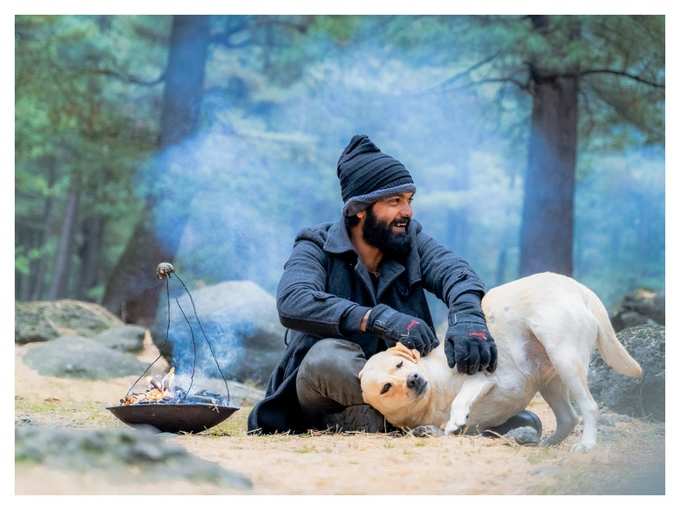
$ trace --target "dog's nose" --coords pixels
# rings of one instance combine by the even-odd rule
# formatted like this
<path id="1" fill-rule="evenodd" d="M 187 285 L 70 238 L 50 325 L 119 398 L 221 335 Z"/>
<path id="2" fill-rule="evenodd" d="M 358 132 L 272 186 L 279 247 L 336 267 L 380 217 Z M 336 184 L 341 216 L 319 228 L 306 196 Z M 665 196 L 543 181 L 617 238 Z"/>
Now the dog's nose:
<path id="1" fill-rule="evenodd" d="M 418 373 L 411 373 L 407 378 L 407 387 L 412 389 L 418 387 L 421 383 L 422 385 L 422 380 L 419 375 Z"/>

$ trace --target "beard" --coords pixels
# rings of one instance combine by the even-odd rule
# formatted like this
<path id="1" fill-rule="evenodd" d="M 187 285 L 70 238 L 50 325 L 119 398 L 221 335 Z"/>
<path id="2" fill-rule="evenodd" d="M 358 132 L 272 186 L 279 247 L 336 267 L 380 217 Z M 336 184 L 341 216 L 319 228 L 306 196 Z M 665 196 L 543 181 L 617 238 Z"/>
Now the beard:
<path id="1" fill-rule="evenodd" d="M 411 249 L 411 241 L 408 232 L 408 227 L 410 223 L 410 218 L 397 218 L 389 223 L 381 221 L 373 214 L 372 207 L 368 207 L 362 231 L 364 239 L 367 243 L 379 249 L 386 255 L 394 258 L 403 259 L 408 255 Z M 406 222 L 406 227 L 404 233 L 397 233 L 393 232 L 392 227 L 400 222 Z"/>

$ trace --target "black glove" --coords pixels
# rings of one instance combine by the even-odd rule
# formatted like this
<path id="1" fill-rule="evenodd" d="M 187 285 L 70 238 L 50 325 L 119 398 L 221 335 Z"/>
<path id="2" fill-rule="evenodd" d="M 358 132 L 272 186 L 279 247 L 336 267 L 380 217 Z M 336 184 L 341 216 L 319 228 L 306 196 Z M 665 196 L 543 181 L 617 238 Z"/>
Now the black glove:
<path id="1" fill-rule="evenodd" d="M 418 350 L 421 355 L 425 356 L 433 349 L 439 345 L 439 341 L 433 331 L 422 319 L 406 314 L 397 311 L 384 304 L 379 304 L 371 309 L 367 323 L 366 331 L 388 342 L 391 347 L 399 341 L 408 348 Z"/>
<path id="2" fill-rule="evenodd" d="M 445 353 L 450 367 L 458 366 L 458 372 L 472 374 L 485 369 L 489 372 L 495 372 L 497 361 L 497 349 L 495 343 L 488 330 L 483 312 L 479 311 L 467 311 L 463 313 L 449 312 L 449 326 L 445 339 Z"/>

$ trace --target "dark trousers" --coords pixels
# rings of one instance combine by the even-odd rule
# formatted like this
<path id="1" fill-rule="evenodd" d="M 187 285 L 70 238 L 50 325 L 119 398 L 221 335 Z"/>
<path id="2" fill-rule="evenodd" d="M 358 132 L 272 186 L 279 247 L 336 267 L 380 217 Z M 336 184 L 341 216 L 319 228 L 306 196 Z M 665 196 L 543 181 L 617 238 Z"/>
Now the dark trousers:
<path id="1" fill-rule="evenodd" d="M 305 421 L 312 427 L 323 427 L 326 415 L 340 412 L 348 406 L 364 404 L 358 374 L 367 361 L 362 350 L 356 343 L 342 339 L 328 338 L 317 341 L 306 354 L 299 368 L 296 380 L 296 389 L 299 402 L 303 411 Z"/>

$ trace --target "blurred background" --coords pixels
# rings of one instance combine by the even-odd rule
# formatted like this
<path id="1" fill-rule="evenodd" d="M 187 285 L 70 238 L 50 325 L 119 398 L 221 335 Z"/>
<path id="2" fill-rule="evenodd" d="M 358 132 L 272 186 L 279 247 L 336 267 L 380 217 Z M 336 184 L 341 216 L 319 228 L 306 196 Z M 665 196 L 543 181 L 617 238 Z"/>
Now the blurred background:
<path id="1" fill-rule="evenodd" d="M 489 287 L 546 269 L 571 275 L 595 290 L 610 308 L 636 287 L 664 290 L 664 17 L 645 16 L 17 16 L 16 21 L 16 301 L 75 299 L 99 303 L 128 322 L 147 325 L 153 322 L 163 283 L 154 278 L 156 263 L 170 260 L 192 288 L 233 280 L 249 280 L 273 294 L 297 230 L 339 218 L 341 206 L 336 161 L 353 134 L 366 134 L 384 151 L 404 162 L 416 181 L 415 216 L 438 241 L 467 259 Z M 443 307 L 435 304 L 435 318 L 441 318 Z"/>

